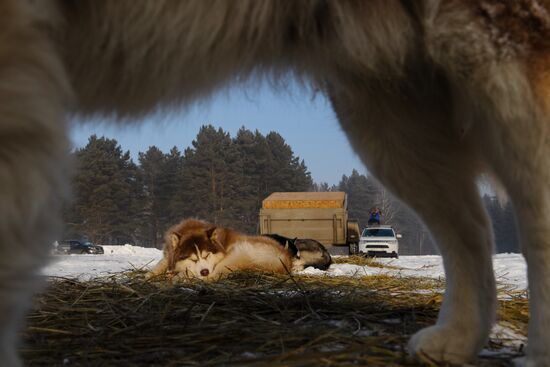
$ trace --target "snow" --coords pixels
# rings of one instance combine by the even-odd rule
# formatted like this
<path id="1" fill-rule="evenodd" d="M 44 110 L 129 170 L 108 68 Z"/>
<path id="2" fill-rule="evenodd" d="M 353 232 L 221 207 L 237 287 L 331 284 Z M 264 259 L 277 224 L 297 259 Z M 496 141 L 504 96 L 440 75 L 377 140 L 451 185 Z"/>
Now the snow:
<path id="1" fill-rule="evenodd" d="M 55 255 L 52 263 L 43 270 L 43 274 L 47 276 L 76 278 L 82 280 L 86 280 L 134 269 L 149 269 L 157 263 L 162 257 L 162 251 L 154 248 L 146 248 L 127 245 L 123 246 L 104 246 L 105 255 Z M 354 277 L 374 275 L 385 275 L 403 277 L 426 277 L 438 279 L 444 278 L 444 273 L 441 256 L 400 256 L 400 259 L 378 259 L 377 261 L 388 266 L 383 268 L 356 265 L 344 263 L 332 264 L 327 271 L 311 268 L 304 269 L 300 274 L 315 276 L 345 276 Z M 520 254 L 499 254 L 492 257 L 497 281 L 508 289 L 525 290 L 527 286 L 525 261 Z M 525 336 L 518 334 L 506 324 L 500 323 L 494 326 L 491 336 L 492 340 L 499 340 L 503 347 L 500 351 L 483 350 L 481 355 L 502 355 L 508 353 L 512 355 L 517 355 L 519 347 L 526 342 Z"/>
<path id="2" fill-rule="evenodd" d="M 88 279 L 134 269 L 148 269 L 155 265 L 162 257 L 162 251 L 154 248 L 146 248 L 128 245 L 122 246 L 104 246 L 105 255 L 56 255 L 53 262 L 43 270 L 43 274 L 48 276 L 69 277 L 83 279 Z M 321 276 L 356 276 L 383 275 L 405 277 L 428 277 L 438 279 L 444 279 L 444 273 L 441 256 L 400 256 L 399 259 L 380 259 L 376 261 L 389 266 L 381 268 L 341 263 L 343 264 L 332 264 L 327 271 L 311 268 L 304 269 L 301 273 L 306 275 Z M 498 254 L 493 257 L 493 264 L 498 282 L 512 289 L 523 290 L 527 288 L 526 265 L 521 254 Z"/>
<path id="3" fill-rule="evenodd" d="M 103 246 L 105 254 L 101 255 L 54 255 L 53 260 L 43 271 L 44 275 L 51 276 L 75 278 L 85 280 L 117 273 L 128 270 L 139 269 L 148 269 L 156 264 L 162 257 L 162 251 L 154 248 L 146 248 L 128 245 L 122 246 Z"/>

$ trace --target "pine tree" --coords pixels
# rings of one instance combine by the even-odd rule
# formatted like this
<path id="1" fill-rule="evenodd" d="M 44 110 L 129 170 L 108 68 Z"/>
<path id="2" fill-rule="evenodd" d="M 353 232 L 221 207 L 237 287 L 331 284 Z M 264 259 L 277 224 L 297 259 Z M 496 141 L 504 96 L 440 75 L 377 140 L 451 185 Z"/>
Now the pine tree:
<path id="1" fill-rule="evenodd" d="M 221 224 L 227 224 L 235 218 L 231 205 L 231 199 L 235 194 L 237 183 L 237 173 L 234 169 L 238 161 L 238 153 L 229 135 L 221 129 L 216 130 L 212 125 L 201 127 L 196 139 L 192 143 L 193 147 L 185 150 L 182 167 L 183 171 L 182 179 L 185 184 L 185 189 L 181 194 L 186 201 L 187 206 L 185 211 L 193 216 Z"/>
<path id="2" fill-rule="evenodd" d="M 329 185 L 327 182 L 323 182 L 317 183 L 314 182 L 311 187 L 309 191 L 316 192 L 323 192 L 338 191 L 338 189 L 336 185 L 330 186 Z"/>
<path id="3" fill-rule="evenodd" d="M 270 193 L 276 191 L 308 191 L 312 184 L 311 174 L 307 169 L 304 161 L 295 156 L 290 146 L 284 140 L 281 135 L 275 132 L 270 132 L 266 137 L 266 141 L 269 148 L 271 158 L 268 162 L 268 173 L 270 180 L 266 184 L 266 193 Z"/>
<path id="4" fill-rule="evenodd" d="M 348 201 L 348 214 L 349 218 L 358 220 L 360 226 L 366 226 L 369 218 L 369 212 L 371 208 L 377 205 L 377 200 L 376 196 L 378 192 L 378 186 L 374 183 L 372 179 L 368 178 L 364 175 L 359 174 L 357 170 L 354 169 L 349 177 L 344 174 L 338 186 L 338 191 L 343 191 L 347 193 Z"/>
<path id="5" fill-rule="evenodd" d="M 180 151 L 174 146 L 165 157 L 163 173 L 166 177 L 165 188 L 165 194 L 167 198 L 166 205 L 164 209 L 166 213 L 165 220 L 163 223 L 163 232 L 170 226 L 180 221 L 183 217 L 183 212 L 182 208 L 185 204 L 181 202 L 181 201 L 177 194 L 182 191 L 187 190 L 182 179 L 183 163 L 183 159 Z"/>
<path id="6" fill-rule="evenodd" d="M 130 158 L 129 152 L 123 152 L 116 140 L 101 138 L 92 135 L 85 147 L 76 151 L 77 171 L 73 181 L 75 196 L 74 206 L 75 222 L 72 228 L 82 236 L 87 236 L 90 240 L 100 243 L 115 243 L 132 242 L 136 241 L 135 232 L 137 221 L 136 212 L 139 212 L 139 204 L 142 194 L 136 166 Z"/>
<path id="7" fill-rule="evenodd" d="M 166 215 L 167 195 L 165 190 L 166 178 L 164 174 L 165 156 L 162 151 L 153 145 L 145 153 L 139 152 L 140 175 L 143 184 L 144 198 L 142 205 L 143 224 L 142 228 L 143 238 L 147 244 L 154 245 L 161 239 L 162 233 L 162 221 Z"/>
<path id="8" fill-rule="evenodd" d="M 258 216 L 258 210 L 261 204 L 262 196 L 262 182 L 266 175 L 265 169 L 269 154 L 268 148 L 264 138 L 258 131 L 254 133 L 242 127 L 237 133 L 234 139 L 234 143 L 238 152 L 239 162 L 236 168 L 238 173 L 238 184 L 235 197 L 234 208 L 239 218 L 240 223 L 237 227 L 241 230 L 247 232 L 252 233 L 256 231 Z"/>

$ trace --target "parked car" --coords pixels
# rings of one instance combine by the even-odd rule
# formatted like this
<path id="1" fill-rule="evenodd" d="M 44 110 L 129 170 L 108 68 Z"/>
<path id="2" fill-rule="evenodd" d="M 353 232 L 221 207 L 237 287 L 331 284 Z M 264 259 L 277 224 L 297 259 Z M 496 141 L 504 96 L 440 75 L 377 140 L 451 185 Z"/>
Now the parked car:
<path id="1" fill-rule="evenodd" d="M 362 233 L 359 240 L 358 251 L 359 253 L 367 256 L 386 257 L 391 257 L 398 258 L 399 250 L 398 239 L 402 236 L 395 233 L 394 229 L 390 226 L 381 225 L 379 226 L 370 226 L 365 228 Z"/>
<path id="2" fill-rule="evenodd" d="M 54 252 L 58 254 L 104 254 L 104 250 L 102 246 L 96 245 L 90 242 L 85 241 L 73 240 L 64 240 L 62 241 L 58 241 Z"/>

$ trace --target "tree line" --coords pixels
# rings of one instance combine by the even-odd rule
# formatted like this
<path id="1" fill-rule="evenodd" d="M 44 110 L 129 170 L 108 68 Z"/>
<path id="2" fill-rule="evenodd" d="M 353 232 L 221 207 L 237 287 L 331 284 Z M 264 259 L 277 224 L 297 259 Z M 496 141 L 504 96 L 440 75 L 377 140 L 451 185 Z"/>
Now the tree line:
<path id="1" fill-rule="evenodd" d="M 138 163 L 133 162 L 128 151 L 124 152 L 116 140 L 92 135 L 85 147 L 76 150 L 73 154 L 76 172 L 73 178 L 73 201 L 65 208 L 66 238 L 86 238 L 94 242 L 105 244 L 118 244 L 131 243 L 144 246 L 157 246 L 162 243 L 162 237 L 167 228 L 186 217 L 196 217 L 250 233 L 257 232 L 258 214 L 262 200 L 274 191 L 308 191 L 312 186 L 311 175 L 302 159 L 296 156 L 280 134 L 272 132 L 265 135 L 242 128 L 232 137 L 222 129 L 209 125 L 202 127 L 192 144 L 182 152 L 175 146 L 167 154 L 154 146 L 139 154 Z"/>
<path id="2" fill-rule="evenodd" d="M 154 146 L 138 154 L 138 163 L 132 161 L 129 150 L 124 152 L 116 140 L 92 135 L 85 146 L 72 152 L 76 172 L 72 178 L 73 200 L 63 211 L 66 227 L 65 238 L 85 238 L 100 244 L 133 244 L 152 247 L 161 245 L 163 235 L 167 228 L 186 217 L 200 218 L 248 233 L 257 233 L 259 209 L 264 198 L 276 191 L 345 191 L 348 195 L 349 218 L 357 219 L 362 227 L 366 225 L 370 208 L 375 207 L 382 209 L 384 222 L 393 225 L 403 236 L 400 242 L 400 253 L 405 254 L 432 254 L 438 253 L 427 229 L 411 210 L 398 201 L 371 176 L 360 174 L 354 169 L 350 176 L 344 175 L 338 184 L 330 186 L 326 183 L 314 183 L 304 161 L 295 155 L 292 149 L 278 133 L 272 132 L 265 135 L 242 127 L 233 138 L 222 129 L 208 125 L 202 127 L 192 144 L 182 152 L 176 146 L 166 153 Z M 492 220 L 498 252 L 517 252 L 519 248 L 513 211 L 510 203 L 502 205 L 493 197 L 485 195 L 483 199 Z"/>

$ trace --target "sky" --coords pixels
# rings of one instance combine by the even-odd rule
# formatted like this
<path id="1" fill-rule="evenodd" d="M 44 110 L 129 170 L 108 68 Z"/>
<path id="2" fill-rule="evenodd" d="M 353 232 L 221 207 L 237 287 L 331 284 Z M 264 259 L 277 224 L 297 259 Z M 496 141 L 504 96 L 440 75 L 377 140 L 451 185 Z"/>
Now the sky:
<path id="1" fill-rule="evenodd" d="M 138 152 L 143 152 L 153 145 L 166 152 L 176 145 L 181 152 L 190 145 L 202 125 L 209 124 L 229 132 L 233 138 L 242 125 L 252 131 L 258 129 L 264 136 L 271 131 L 275 131 L 282 135 L 297 156 L 304 159 L 315 183 L 325 182 L 336 185 L 344 174 L 349 176 L 354 168 L 364 175 L 366 170 L 351 148 L 337 121 L 331 106 L 325 97 L 294 85 L 283 91 L 274 91 L 265 83 L 255 87 L 251 86 L 244 88 L 232 87 L 214 94 L 209 101 L 190 106 L 187 110 L 174 111 L 167 115 L 154 114 L 131 126 L 120 126 L 104 120 L 77 121 L 71 130 L 71 140 L 75 148 L 85 146 L 90 135 L 94 134 L 116 139 L 124 151 L 129 150 L 136 163 Z"/>

